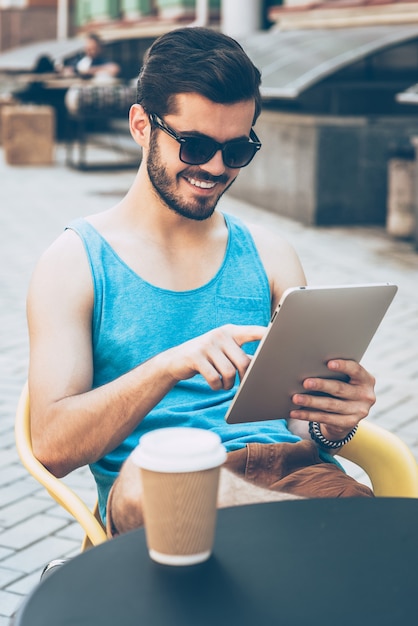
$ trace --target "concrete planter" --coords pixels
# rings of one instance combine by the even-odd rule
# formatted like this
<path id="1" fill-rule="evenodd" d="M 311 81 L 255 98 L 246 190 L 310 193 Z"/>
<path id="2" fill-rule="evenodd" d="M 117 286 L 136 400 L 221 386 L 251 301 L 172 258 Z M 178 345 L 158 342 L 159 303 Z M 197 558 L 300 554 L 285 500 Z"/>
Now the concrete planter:
<path id="1" fill-rule="evenodd" d="M 329 225 L 345 224 L 382 225 L 386 224 L 389 150 L 391 144 L 418 134 L 418 120 L 414 118 L 387 118 L 318 116 L 268 111 L 263 112 L 255 128 L 264 146 L 248 168 L 244 168 L 230 192 L 235 196 L 306 224 Z"/>

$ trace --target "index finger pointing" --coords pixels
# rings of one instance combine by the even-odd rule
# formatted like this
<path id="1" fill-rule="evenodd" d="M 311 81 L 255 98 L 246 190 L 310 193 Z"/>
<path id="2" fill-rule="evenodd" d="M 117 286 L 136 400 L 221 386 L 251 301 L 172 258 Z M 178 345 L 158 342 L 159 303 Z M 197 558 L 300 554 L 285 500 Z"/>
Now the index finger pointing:
<path id="1" fill-rule="evenodd" d="M 257 341 L 262 339 L 266 331 L 266 327 L 257 325 L 230 325 L 231 330 L 231 334 L 236 343 L 241 346 L 245 343 L 253 341 Z"/>

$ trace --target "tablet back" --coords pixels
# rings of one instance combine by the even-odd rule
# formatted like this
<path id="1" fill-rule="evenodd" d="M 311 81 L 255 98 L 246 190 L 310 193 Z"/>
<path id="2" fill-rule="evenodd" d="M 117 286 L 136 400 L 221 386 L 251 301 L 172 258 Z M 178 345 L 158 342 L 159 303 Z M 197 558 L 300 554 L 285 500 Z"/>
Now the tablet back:
<path id="1" fill-rule="evenodd" d="M 319 287 L 297 287 L 286 291 L 275 311 L 265 335 L 260 343 L 226 416 L 227 423 L 233 423 L 288 418 L 290 409 L 296 408 L 290 398 L 295 393 L 304 393 L 302 382 L 308 377 L 338 378 L 338 374 L 329 371 L 325 364 L 331 359 L 343 358 L 360 361 L 397 291 L 397 286 L 386 284 L 350 285 Z"/>

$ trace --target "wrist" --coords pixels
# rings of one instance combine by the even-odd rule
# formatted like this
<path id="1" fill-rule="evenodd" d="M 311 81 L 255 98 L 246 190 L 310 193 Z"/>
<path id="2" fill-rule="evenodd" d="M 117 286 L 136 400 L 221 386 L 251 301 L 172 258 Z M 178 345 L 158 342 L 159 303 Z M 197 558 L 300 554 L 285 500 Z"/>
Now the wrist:
<path id="1" fill-rule="evenodd" d="M 338 441 L 345 438 L 351 431 L 353 429 L 342 428 L 331 426 L 321 423 L 320 424 L 320 429 L 323 436 L 328 439 L 332 441 Z"/>
<path id="2" fill-rule="evenodd" d="M 172 353 L 173 349 L 168 349 L 156 355 L 153 360 L 158 371 L 158 375 L 169 384 L 170 388 L 174 386 L 182 379 L 179 375 L 178 368 L 178 363 L 175 357 L 173 359 Z"/>
<path id="3" fill-rule="evenodd" d="M 321 425 L 317 422 L 311 421 L 313 422 L 309 422 L 309 433 L 312 439 L 321 449 L 329 451 L 337 451 L 349 442 L 354 436 L 358 428 L 358 424 L 350 431 L 344 436 L 337 439 L 330 439 L 323 433 L 321 429 Z"/>

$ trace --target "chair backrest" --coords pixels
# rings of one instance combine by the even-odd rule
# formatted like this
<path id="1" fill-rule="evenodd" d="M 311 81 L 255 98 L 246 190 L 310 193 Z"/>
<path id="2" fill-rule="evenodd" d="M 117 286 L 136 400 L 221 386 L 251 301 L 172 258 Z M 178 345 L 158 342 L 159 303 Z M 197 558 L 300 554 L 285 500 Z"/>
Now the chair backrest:
<path id="1" fill-rule="evenodd" d="M 75 492 L 63 482 L 50 473 L 36 458 L 33 453 L 30 426 L 30 406 L 27 382 L 21 393 L 17 409 L 15 421 L 15 438 L 17 450 L 22 463 L 31 475 L 43 485 L 54 500 L 70 513 L 79 523 L 85 531 L 85 538 L 82 545 L 82 551 L 92 545 L 97 545 L 105 541 L 107 537 L 98 513 L 97 501 L 93 513 Z"/>
<path id="2" fill-rule="evenodd" d="M 352 441 L 345 446 L 339 454 L 362 468 L 370 478 L 375 495 L 383 497 L 418 497 L 418 465 L 408 446 L 395 435 L 369 421 L 363 421 Z M 107 536 L 99 517 L 97 503 L 93 513 L 74 491 L 50 473 L 35 457 L 32 450 L 30 430 L 30 406 L 27 382 L 22 391 L 16 414 L 15 429 L 16 446 L 21 460 L 28 472 L 43 485 L 54 499 L 62 506 L 80 523 L 86 534 L 82 547 L 83 550 L 106 540 Z"/>
<path id="3" fill-rule="evenodd" d="M 360 466 L 370 478 L 375 496 L 390 497 L 418 497 L 418 464 L 409 448 L 400 438 L 381 427 L 367 420 L 363 420 L 360 424 L 357 432 L 352 441 L 345 445 L 339 453 L 343 457 Z"/>

